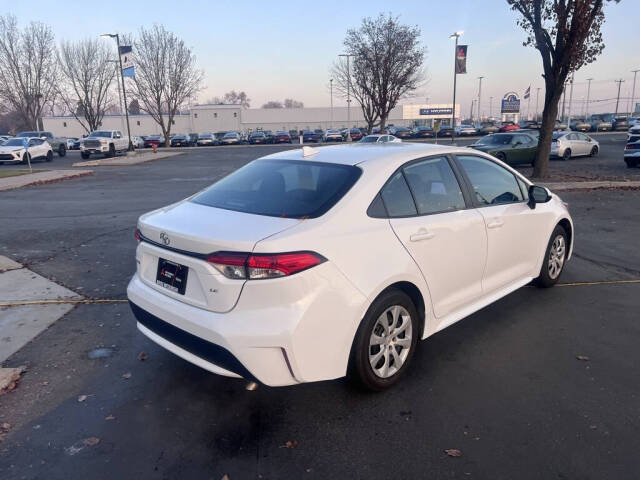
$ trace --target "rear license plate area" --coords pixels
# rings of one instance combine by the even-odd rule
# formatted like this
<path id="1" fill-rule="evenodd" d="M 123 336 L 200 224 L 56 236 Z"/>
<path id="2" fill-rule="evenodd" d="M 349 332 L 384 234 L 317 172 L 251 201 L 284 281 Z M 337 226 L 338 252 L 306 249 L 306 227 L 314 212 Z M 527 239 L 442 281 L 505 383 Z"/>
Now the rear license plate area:
<path id="1" fill-rule="evenodd" d="M 159 257 L 156 279 L 156 284 L 181 295 L 185 295 L 188 273 L 188 267 Z"/>

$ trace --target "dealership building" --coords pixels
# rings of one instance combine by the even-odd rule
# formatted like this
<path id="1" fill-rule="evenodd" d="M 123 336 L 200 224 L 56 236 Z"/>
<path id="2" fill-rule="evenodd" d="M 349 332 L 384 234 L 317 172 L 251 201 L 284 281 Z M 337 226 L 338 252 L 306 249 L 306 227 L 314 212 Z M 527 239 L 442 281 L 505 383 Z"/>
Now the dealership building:
<path id="1" fill-rule="evenodd" d="M 342 107 L 252 109 L 234 105 L 207 104 L 193 106 L 189 111 L 175 115 L 171 129 L 171 133 L 203 133 L 227 131 L 249 132 L 259 130 L 293 130 L 343 128 L 350 126 L 365 127 L 366 123 L 360 108 L 355 106 L 350 109 Z M 387 125 L 404 126 L 424 125 L 431 126 L 437 121 L 444 125 L 451 125 L 452 104 L 407 104 L 398 106 L 392 110 L 387 121 Z M 74 116 L 50 116 L 43 118 L 44 129 L 62 137 L 81 137 L 86 132 Z M 132 136 L 161 134 L 160 128 L 149 114 L 129 115 Z M 126 135 L 126 122 L 123 115 L 105 115 L 99 128 L 107 130 L 122 130 Z M 459 105 L 456 103 L 456 122 L 459 123 Z"/>

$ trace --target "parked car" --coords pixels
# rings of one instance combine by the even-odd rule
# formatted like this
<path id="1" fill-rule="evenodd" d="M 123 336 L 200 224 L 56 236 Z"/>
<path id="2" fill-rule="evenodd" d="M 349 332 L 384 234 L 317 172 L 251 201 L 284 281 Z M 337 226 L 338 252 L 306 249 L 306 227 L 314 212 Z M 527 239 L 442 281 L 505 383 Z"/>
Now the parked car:
<path id="1" fill-rule="evenodd" d="M 416 126 L 412 131 L 412 137 L 415 138 L 433 138 L 435 135 L 433 128 L 426 126 Z"/>
<path id="2" fill-rule="evenodd" d="M 477 128 L 470 124 L 461 124 L 457 126 L 456 127 L 456 136 L 472 136 L 477 134 L 478 133 Z"/>
<path id="3" fill-rule="evenodd" d="M 580 132 L 553 132 L 550 156 L 562 158 L 564 161 L 577 156 L 594 156 L 598 154 L 599 150 L 599 143 L 592 138 Z"/>
<path id="4" fill-rule="evenodd" d="M 66 149 L 68 150 L 72 150 L 76 141 L 78 140 L 78 138 L 72 137 L 67 137 L 66 140 Z"/>
<path id="5" fill-rule="evenodd" d="M 479 133 L 483 135 L 485 135 L 499 132 L 499 128 L 496 124 L 489 122 L 481 124 L 480 132 Z"/>
<path id="6" fill-rule="evenodd" d="M 189 133 L 188 136 L 189 142 L 189 146 L 193 146 L 191 147 L 197 146 L 197 142 L 199 137 L 197 133 Z"/>
<path id="7" fill-rule="evenodd" d="M 88 159 L 91 154 L 102 154 L 106 157 L 114 157 L 116 154 L 127 151 L 129 147 L 129 137 L 123 135 L 121 131 L 115 130 L 98 130 L 90 133 L 88 137 L 81 139 L 80 144 L 80 151 L 82 159 Z"/>
<path id="8" fill-rule="evenodd" d="M 631 135 L 628 139 L 627 143 L 624 150 L 624 160 L 628 168 L 634 168 L 640 166 L 640 135 Z"/>
<path id="9" fill-rule="evenodd" d="M 445 126 L 440 126 L 440 130 L 436 133 L 436 137 L 440 138 L 445 137 L 451 137 L 455 133 L 454 132 L 453 128 L 447 125 L 443 125 Z"/>
<path id="10" fill-rule="evenodd" d="M 190 140 L 188 136 L 184 134 L 176 134 L 171 138 L 170 142 L 170 146 L 173 147 L 186 147 L 190 146 Z"/>
<path id="11" fill-rule="evenodd" d="M 517 133 L 524 133 L 534 137 L 538 142 L 540 134 L 540 130 L 538 129 L 521 129 L 517 131 L 519 132 Z"/>
<path id="12" fill-rule="evenodd" d="M 281 143 L 292 143 L 292 141 L 291 137 L 289 133 L 285 131 L 276 131 L 274 137 L 274 143 L 278 144 Z"/>
<path id="13" fill-rule="evenodd" d="M 272 144 L 275 143 L 275 136 L 272 130 L 264 130 L 261 132 L 265 135 L 266 143 Z"/>
<path id="14" fill-rule="evenodd" d="M 360 128 L 351 128 L 349 132 L 352 141 L 360 141 L 364 136 Z"/>
<path id="15" fill-rule="evenodd" d="M 143 137 L 137 136 L 133 136 L 132 139 L 132 144 L 134 148 L 144 148 L 144 141 Z"/>
<path id="16" fill-rule="evenodd" d="M 585 119 L 574 119 L 570 124 L 570 126 L 571 130 L 575 131 L 586 132 L 591 130 L 591 123 Z"/>
<path id="17" fill-rule="evenodd" d="M 629 134 L 640 134 L 640 122 L 638 122 L 631 126 L 628 131 Z"/>
<path id="18" fill-rule="evenodd" d="M 405 127 L 398 126 L 398 127 L 394 126 L 389 129 L 389 133 L 394 136 L 401 139 L 406 139 L 411 138 L 411 131 L 409 128 Z"/>
<path id="19" fill-rule="evenodd" d="M 228 132 L 218 141 L 222 145 L 236 145 L 241 143 L 241 139 L 239 133 L 235 132 Z"/>
<path id="20" fill-rule="evenodd" d="M 51 132 L 45 131 L 25 131 L 23 132 L 19 132 L 15 137 L 22 137 L 31 138 L 36 137 L 46 141 L 58 155 L 58 156 L 63 157 L 66 155 L 67 147 L 66 138 L 58 137 L 54 136 Z"/>
<path id="21" fill-rule="evenodd" d="M 143 148 L 150 148 L 154 145 L 157 147 L 164 147 L 166 142 L 165 143 L 165 138 L 161 135 L 150 135 L 145 137 L 144 141 Z"/>
<path id="22" fill-rule="evenodd" d="M 51 162 L 53 158 L 53 151 L 51 145 L 44 140 L 38 137 L 14 137 L 6 140 L 0 147 L 0 163 L 28 163 L 34 160 L 39 159 L 47 162 Z"/>
<path id="23" fill-rule="evenodd" d="M 540 123 L 534 120 L 524 120 L 519 122 L 519 125 L 521 129 L 529 129 L 527 130 L 536 129 L 540 129 L 541 125 Z"/>
<path id="24" fill-rule="evenodd" d="M 197 146 L 213 146 L 218 144 L 218 141 L 215 135 L 211 133 L 202 133 L 204 134 L 199 134 L 197 142 Z"/>
<path id="25" fill-rule="evenodd" d="M 258 132 L 253 132 L 249 135 L 249 139 L 248 140 L 250 144 L 265 144 L 267 143 L 267 139 L 265 134 L 261 131 L 256 131 Z"/>
<path id="26" fill-rule="evenodd" d="M 487 135 L 468 147 L 490 154 L 501 161 L 511 165 L 526 164 L 534 165 L 538 144 L 537 139 L 530 135 L 517 132 L 507 132 Z"/>
<path id="27" fill-rule="evenodd" d="M 72 150 L 79 150 L 80 148 L 80 143 L 82 139 L 79 139 L 74 142 Z M 85 138 L 84 136 L 83 138 Z"/>
<path id="28" fill-rule="evenodd" d="M 306 143 L 312 142 L 315 143 L 319 143 L 322 139 L 322 133 L 318 133 L 314 131 L 308 130 L 303 130 L 303 142 Z"/>
<path id="29" fill-rule="evenodd" d="M 619 131 L 620 130 L 628 130 L 629 128 L 629 120 L 625 117 L 615 117 L 613 121 L 612 126 L 613 130 Z"/>
<path id="30" fill-rule="evenodd" d="M 420 339 L 426 338 L 533 281 L 540 287 L 550 287 L 557 283 L 573 249 L 573 223 L 565 203 L 555 194 L 532 183 L 517 171 L 482 153 L 429 145 L 401 144 L 392 149 L 342 146 L 306 151 L 290 150 L 255 160 L 206 189 L 182 201 L 140 216 L 135 233 L 138 240 L 136 270 L 126 290 L 139 331 L 166 350 L 215 374 L 243 378 L 273 387 L 333 379 L 347 375 L 359 385 L 374 391 L 391 388 L 410 367 Z M 449 335 L 464 334 L 460 328 Z"/>
<path id="31" fill-rule="evenodd" d="M 324 142 L 341 142 L 343 141 L 343 137 L 342 133 L 338 130 L 327 129 L 325 133 L 323 139 Z"/>
<path id="32" fill-rule="evenodd" d="M 371 134 L 373 135 L 368 135 L 363 138 L 359 143 L 401 143 L 402 140 L 392 135 L 386 134 Z"/>
<path id="33" fill-rule="evenodd" d="M 502 123 L 499 129 L 499 132 L 508 132 L 517 130 L 521 129 L 519 125 L 512 121 L 505 121 L 507 122 L 502 122 Z"/>
<path id="34" fill-rule="evenodd" d="M 613 125 L 611 121 L 605 120 L 603 115 L 592 115 L 590 118 L 591 127 L 591 131 L 610 131 L 613 129 Z"/>

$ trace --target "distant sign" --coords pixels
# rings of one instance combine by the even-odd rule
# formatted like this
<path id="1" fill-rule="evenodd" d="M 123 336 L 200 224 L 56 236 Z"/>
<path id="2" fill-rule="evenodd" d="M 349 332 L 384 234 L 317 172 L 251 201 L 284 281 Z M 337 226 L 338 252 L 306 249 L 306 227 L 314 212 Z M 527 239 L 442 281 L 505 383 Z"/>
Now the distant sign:
<path id="1" fill-rule="evenodd" d="M 501 113 L 519 113 L 520 109 L 520 99 L 515 92 L 509 92 L 503 97 L 501 105 Z"/>
<path id="2" fill-rule="evenodd" d="M 449 116 L 453 114 L 453 108 L 451 107 L 444 107 L 440 108 L 421 108 L 418 113 L 422 116 L 433 115 L 447 115 Z"/>

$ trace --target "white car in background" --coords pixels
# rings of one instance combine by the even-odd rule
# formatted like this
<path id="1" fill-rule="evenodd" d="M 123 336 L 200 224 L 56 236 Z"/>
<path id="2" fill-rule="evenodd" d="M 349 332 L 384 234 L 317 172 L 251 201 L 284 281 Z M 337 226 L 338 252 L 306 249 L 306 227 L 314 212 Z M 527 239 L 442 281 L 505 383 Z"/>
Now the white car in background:
<path id="1" fill-rule="evenodd" d="M 585 134 L 580 132 L 561 131 L 553 133 L 550 156 L 559 157 L 565 160 L 578 156 L 596 156 L 599 152 L 599 143 L 591 137 Z"/>
<path id="2" fill-rule="evenodd" d="M 53 158 L 53 151 L 51 146 L 48 142 L 36 137 L 29 138 L 25 137 L 12 137 L 0 146 L 0 163 L 28 163 L 34 160 L 38 159 L 50 162 Z"/>
<path id="3" fill-rule="evenodd" d="M 211 372 L 277 386 L 332 379 L 348 374 L 365 387 L 377 391 L 393 385 L 410 364 L 419 339 L 424 339 L 534 280 L 545 288 L 556 283 L 573 248 L 573 225 L 566 204 L 543 187 L 533 185 L 517 171 L 487 154 L 461 147 L 404 143 L 381 146 L 358 144 L 284 151 L 255 160 L 188 199 L 140 216 L 137 227 L 136 272 L 126 291 L 140 331 L 167 350 Z M 513 322 L 518 320 L 518 309 L 512 309 Z"/>
<path id="4" fill-rule="evenodd" d="M 393 135 L 387 134 L 371 134 L 373 135 L 368 135 L 362 138 L 359 143 L 400 143 L 403 141 Z"/>
<path id="5" fill-rule="evenodd" d="M 133 136 L 132 139 L 132 143 L 134 148 L 144 148 L 144 140 L 139 136 Z"/>

